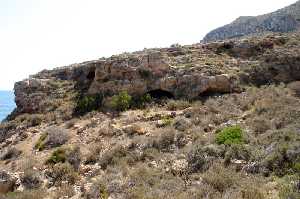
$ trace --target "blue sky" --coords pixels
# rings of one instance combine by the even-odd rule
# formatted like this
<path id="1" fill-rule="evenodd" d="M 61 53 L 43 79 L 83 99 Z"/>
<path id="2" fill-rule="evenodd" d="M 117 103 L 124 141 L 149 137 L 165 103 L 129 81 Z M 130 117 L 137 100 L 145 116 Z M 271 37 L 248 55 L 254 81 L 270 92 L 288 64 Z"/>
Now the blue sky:
<path id="1" fill-rule="evenodd" d="M 165 47 L 175 43 L 190 44 L 199 42 L 206 33 L 215 28 L 229 23 L 239 16 L 244 15 L 248 16 L 262 14 L 273 11 L 295 2 L 295 0 L 228 0 L 224 1 L 216 0 L 203 1 L 195 0 L 80 0 L 0 0 L 0 90 L 12 89 L 15 81 L 19 81 L 38 71 L 85 61 L 124 52 L 128 52 L 154 47 Z"/>

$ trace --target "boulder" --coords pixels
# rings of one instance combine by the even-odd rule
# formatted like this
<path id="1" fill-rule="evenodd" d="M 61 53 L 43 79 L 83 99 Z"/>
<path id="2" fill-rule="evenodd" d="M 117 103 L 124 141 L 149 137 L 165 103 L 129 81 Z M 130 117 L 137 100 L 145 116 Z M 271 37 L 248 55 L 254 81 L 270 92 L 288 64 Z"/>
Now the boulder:
<path id="1" fill-rule="evenodd" d="M 10 192 L 12 192 L 14 189 L 16 185 L 16 179 L 11 176 L 11 175 L 4 171 L 0 171 L 0 194 L 4 194 Z"/>

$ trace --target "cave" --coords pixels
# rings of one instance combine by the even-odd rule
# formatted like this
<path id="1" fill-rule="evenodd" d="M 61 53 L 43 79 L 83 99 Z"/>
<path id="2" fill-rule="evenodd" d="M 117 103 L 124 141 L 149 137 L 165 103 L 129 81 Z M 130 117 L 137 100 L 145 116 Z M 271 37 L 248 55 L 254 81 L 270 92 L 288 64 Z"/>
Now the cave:
<path id="1" fill-rule="evenodd" d="M 152 98 L 159 99 L 174 98 L 174 95 L 170 92 L 164 90 L 159 89 L 153 90 L 152 90 L 146 93 L 149 94 Z"/>
<path id="2" fill-rule="evenodd" d="M 94 80 L 95 76 L 95 71 L 93 70 L 89 72 L 87 76 L 87 79 L 90 80 Z"/>
<path id="3" fill-rule="evenodd" d="M 213 91 L 209 90 L 205 91 L 199 94 L 198 96 L 198 100 L 205 101 L 209 99 L 210 98 L 212 98 L 217 97 L 222 95 L 223 93 Z"/>

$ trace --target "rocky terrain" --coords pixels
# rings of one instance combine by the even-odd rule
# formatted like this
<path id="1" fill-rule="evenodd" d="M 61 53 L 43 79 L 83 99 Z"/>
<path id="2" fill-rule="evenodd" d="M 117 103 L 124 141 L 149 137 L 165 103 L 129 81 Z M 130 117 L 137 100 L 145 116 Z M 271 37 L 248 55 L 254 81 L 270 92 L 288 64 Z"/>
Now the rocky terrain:
<path id="1" fill-rule="evenodd" d="M 271 199 L 284 198 L 297 199 L 300 195 L 300 33 L 285 33 L 251 37 L 244 39 L 183 46 L 177 45 L 160 49 L 148 49 L 132 53 L 127 53 L 92 61 L 41 72 L 15 84 L 15 91 L 17 108 L 0 127 L 0 198 L 32 199 L 37 198 L 100 198 L 104 199 L 165 198 L 202 198 Z"/>
<path id="2" fill-rule="evenodd" d="M 274 12 L 268 14 L 257 16 L 244 16 L 240 17 L 230 24 L 224 26 L 216 29 L 207 34 L 204 38 L 202 42 L 209 42 L 227 39 L 237 38 L 257 34 L 255 35 L 271 32 L 281 32 L 279 33 L 291 32 L 299 30 L 300 24 L 300 1 L 297 2 L 289 6 Z"/>

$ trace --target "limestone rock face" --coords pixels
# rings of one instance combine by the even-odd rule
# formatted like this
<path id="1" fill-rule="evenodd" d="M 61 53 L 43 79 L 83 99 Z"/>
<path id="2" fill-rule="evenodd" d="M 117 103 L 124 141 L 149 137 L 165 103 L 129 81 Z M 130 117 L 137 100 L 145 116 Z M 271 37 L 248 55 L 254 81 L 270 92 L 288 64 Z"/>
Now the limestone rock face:
<path id="1" fill-rule="evenodd" d="M 209 95 L 215 93 L 227 93 L 240 91 L 241 84 L 247 84 L 262 85 L 282 82 L 287 83 L 300 80 L 300 68 L 299 47 L 296 42 L 300 36 L 296 33 L 289 33 L 289 35 L 274 35 L 235 41 L 215 42 L 207 44 L 197 44 L 186 46 L 173 46 L 169 48 L 149 49 L 132 53 L 128 53 L 101 59 L 68 66 L 51 70 L 45 70 L 41 72 L 15 84 L 16 103 L 17 107 L 15 114 L 29 113 L 42 114 L 55 112 L 57 117 L 62 117 L 72 118 L 72 111 L 76 105 L 77 97 L 98 94 L 105 98 L 104 105 L 114 95 L 126 90 L 132 97 L 138 97 L 148 93 L 156 97 L 161 95 L 174 98 L 195 99 L 204 95 Z"/>
<path id="2" fill-rule="evenodd" d="M 138 96 L 152 91 L 161 90 L 176 98 L 184 97 L 192 99 L 198 96 L 202 93 L 208 91 L 225 93 L 230 92 L 234 89 L 233 79 L 228 75 L 224 74 L 215 75 L 206 75 L 201 72 L 191 68 L 181 69 L 175 68 L 170 65 L 168 57 L 165 53 L 158 51 L 153 51 L 145 53 L 139 53 L 116 57 L 112 57 L 106 60 L 100 60 L 89 62 L 49 71 L 44 71 L 23 81 L 15 83 L 15 90 L 17 109 L 18 113 L 44 113 L 49 107 L 47 101 L 64 100 L 64 96 L 67 92 L 63 93 L 67 88 L 62 88 L 60 84 L 66 84 L 66 82 L 74 86 L 67 91 L 73 90 L 75 92 L 79 92 L 87 94 L 102 94 L 105 96 L 110 96 L 125 90 L 130 94 L 134 96 Z"/>
<path id="3" fill-rule="evenodd" d="M 202 41 L 206 43 L 208 42 L 229 39 L 234 38 L 241 37 L 253 34 L 258 34 L 266 32 L 282 32 L 280 33 L 287 32 L 296 31 L 300 26 L 299 20 L 300 12 L 300 1 L 287 7 L 272 13 L 258 16 L 254 17 L 246 16 L 240 17 L 232 23 L 216 29 L 207 34 Z"/>
<path id="4" fill-rule="evenodd" d="M 131 59 L 126 59 L 100 64 L 96 66 L 95 74 L 95 78 L 88 90 L 89 94 L 103 93 L 114 94 L 126 89 L 131 95 L 141 95 L 151 91 L 160 90 L 166 91 L 170 93 L 175 97 L 180 97 L 184 96 L 190 98 L 195 97 L 204 92 L 209 90 L 219 92 L 230 92 L 232 89 L 230 79 L 227 75 L 207 76 L 193 71 L 173 69 L 167 62 L 167 61 L 163 56 L 156 53 L 155 55 L 149 55 L 138 57 Z"/>

